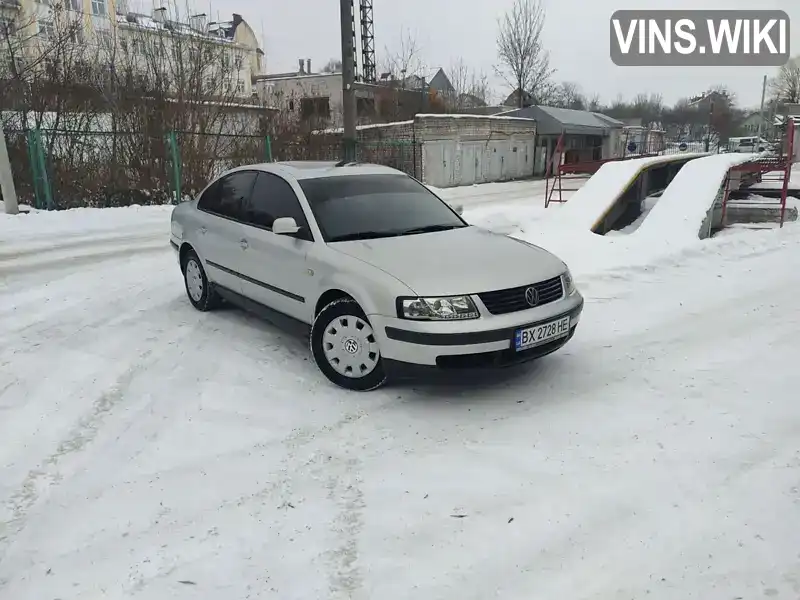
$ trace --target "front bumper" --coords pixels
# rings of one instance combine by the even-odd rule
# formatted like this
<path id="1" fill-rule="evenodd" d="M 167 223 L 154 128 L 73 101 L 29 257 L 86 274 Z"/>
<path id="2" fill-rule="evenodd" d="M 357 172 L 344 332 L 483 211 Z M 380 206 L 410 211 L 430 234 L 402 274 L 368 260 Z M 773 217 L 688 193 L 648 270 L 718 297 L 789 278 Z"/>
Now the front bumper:
<path id="1" fill-rule="evenodd" d="M 459 322 L 421 322 L 377 315 L 368 315 L 372 324 L 381 349 L 381 354 L 390 367 L 395 363 L 444 368 L 468 368 L 505 366 L 537 358 L 558 350 L 573 336 L 585 302 L 579 292 L 565 299 L 540 307 L 499 316 Z M 519 329 L 552 321 L 570 315 L 570 330 L 567 335 L 530 349 L 518 352 L 513 348 L 514 333 Z"/>

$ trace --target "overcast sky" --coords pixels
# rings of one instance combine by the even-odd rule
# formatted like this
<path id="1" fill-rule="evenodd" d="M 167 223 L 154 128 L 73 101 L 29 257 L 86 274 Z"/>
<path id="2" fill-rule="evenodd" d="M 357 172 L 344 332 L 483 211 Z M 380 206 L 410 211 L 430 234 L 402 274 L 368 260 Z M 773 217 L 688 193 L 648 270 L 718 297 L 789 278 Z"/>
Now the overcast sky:
<path id="1" fill-rule="evenodd" d="M 800 0 L 544 0 L 546 10 L 545 37 L 557 79 L 576 82 L 588 93 L 599 93 L 603 101 L 612 101 L 619 93 L 628 98 L 640 92 L 660 93 L 669 104 L 680 98 L 699 93 L 712 84 L 724 84 L 731 88 L 744 106 L 757 106 L 760 101 L 762 77 L 774 74 L 774 69 L 750 68 L 635 68 L 614 66 L 609 57 L 609 20 L 614 10 L 643 8 L 660 9 L 783 9 L 791 17 L 791 46 L 793 55 L 800 55 Z M 491 75 L 497 60 L 495 43 L 498 18 L 509 8 L 513 0 L 374 0 L 376 55 L 395 47 L 403 28 L 414 32 L 423 51 L 426 63 L 432 67 L 446 67 L 460 56 L 470 65 Z M 214 5 L 214 11 L 238 12 L 259 32 L 263 30 L 268 72 L 296 70 L 298 57 L 311 58 L 313 68 L 320 67 L 330 58 L 340 56 L 339 5 L 338 0 L 230 0 Z M 493 82 L 497 92 L 506 95 L 511 89 L 496 77 Z"/>

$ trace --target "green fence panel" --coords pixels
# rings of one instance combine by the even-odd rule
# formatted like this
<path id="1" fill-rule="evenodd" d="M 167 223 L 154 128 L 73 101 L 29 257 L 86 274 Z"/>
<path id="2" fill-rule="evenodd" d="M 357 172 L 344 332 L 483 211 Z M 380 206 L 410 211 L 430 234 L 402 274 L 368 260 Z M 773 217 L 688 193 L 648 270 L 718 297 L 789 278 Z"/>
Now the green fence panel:
<path id="1" fill-rule="evenodd" d="M 27 139 L 28 152 L 32 171 L 32 181 L 34 190 L 35 208 L 42 209 L 51 210 L 55 208 L 53 198 L 52 191 L 47 169 L 47 164 L 40 129 L 28 130 L 26 135 Z"/>

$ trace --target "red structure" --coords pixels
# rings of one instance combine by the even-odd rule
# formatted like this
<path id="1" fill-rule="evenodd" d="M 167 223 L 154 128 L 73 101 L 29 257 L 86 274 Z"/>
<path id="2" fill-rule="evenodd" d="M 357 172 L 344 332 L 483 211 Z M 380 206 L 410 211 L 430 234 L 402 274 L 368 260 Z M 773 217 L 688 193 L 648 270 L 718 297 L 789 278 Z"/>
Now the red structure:
<path id="1" fill-rule="evenodd" d="M 784 224 L 789 183 L 796 150 L 794 146 L 796 124 L 791 118 L 788 122 L 787 133 L 786 154 L 775 158 L 769 157 L 759 159 L 736 166 L 730 169 L 726 178 L 722 206 L 722 224 L 726 223 L 726 215 L 730 199 L 731 191 L 749 186 L 756 182 L 774 182 L 780 184 L 780 195 L 775 201 L 774 205 L 780 208 L 780 228 Z M 734 182 L 737 184 L 735 188 L 731 187 Z M 741 185 L 744 180 L 745 185 Z"/>
<path id="2" fill-rule="evenodd" d="M 656 155 L 658 153 L 633 155 L 599 160 L 563 163 L 564 149 L 564 134 L 562 133 L 558 140 L 553 156 L 548 162 L 546 172 L 545 208 L 551 203 L 565 203 L 566 201 L 563 197 L 563 192 L 570 191 L 577 191 L 580 187 L 565 187 L 565 180 L 568 186 L 570 182 L 585 179 L 579 175 L 594 175 L 605 163 L 640 158 Z"/>

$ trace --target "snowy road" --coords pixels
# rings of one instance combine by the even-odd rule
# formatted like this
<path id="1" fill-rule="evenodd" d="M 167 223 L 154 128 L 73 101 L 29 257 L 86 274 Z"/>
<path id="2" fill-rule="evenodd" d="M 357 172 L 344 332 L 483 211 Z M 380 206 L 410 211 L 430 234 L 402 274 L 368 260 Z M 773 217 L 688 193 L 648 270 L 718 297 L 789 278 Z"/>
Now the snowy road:
<path id="1" fill-rule="evenodd" d="M 310 362 L 304 341 L 235 309 L 197 314 L 185 298 L 174 255 L 157 237 L 160 225 L 127 232 L 128 240 L 91 242 L 58 249 L 0 252 L 0 598 L 11 600 L 126 598 L 434 599 L 539 598 L 796 599 L 800 593 L 800 373 L 796 367 L 800 346 L 800 228 L 733 234 L 647 266 L 605 270 L 577 264 L 587 303 L 577 336 L 562 352 L 483 382 L 388 387 L 370 394 L 350 394 L 329 385 Z"/>

